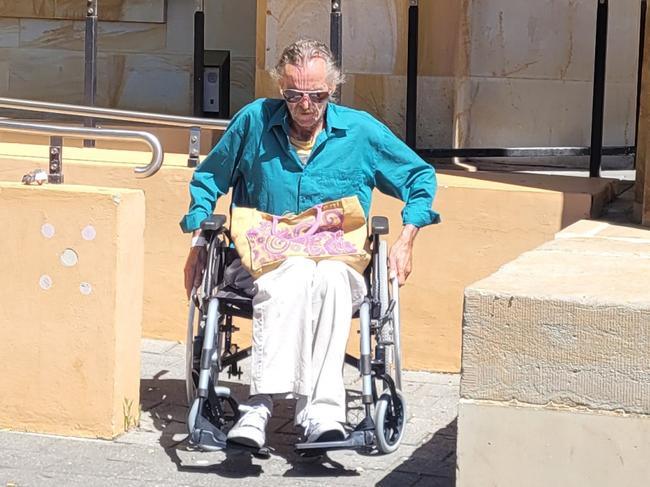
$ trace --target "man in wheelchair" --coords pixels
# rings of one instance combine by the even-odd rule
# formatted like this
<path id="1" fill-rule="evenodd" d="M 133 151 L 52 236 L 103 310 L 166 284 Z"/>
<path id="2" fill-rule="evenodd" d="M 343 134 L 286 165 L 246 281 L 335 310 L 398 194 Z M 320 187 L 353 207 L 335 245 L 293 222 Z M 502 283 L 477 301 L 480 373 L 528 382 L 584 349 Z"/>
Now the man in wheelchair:
<path id="1" fill-rule="evenodd" d="M 282 99 L 258 99 L 239 111 L 218 143 L 196 170 L 190 185 L 191 202 L 188 213 L 180 223 L 184 232 L 193 232 L 192 243 L 185 267 L 185 286 L 189 296 L 201 286 L 208 261 L 207 232 L 201 233 L 201 224 L 212 214 L 217 199 L 232 189 L 233 208 L 250 208 L 276 216 L 298 214 L 342 198 L 353 197 L 360 204 L 361 212 L 367 220 L 373 187 L 405 202 L 402 232 L 387 256 L 373 249 L 373 258 L 389 261 L 391 278 L 403 285 L 411 270 L 412 246 L 419 228 L 439 221 L 438 214 L 431 209 L 436 187 L 435 170 L 419 157 L 386 127 L 368 114 L 332 103 L 332 97 L 343 78 L 329 48 L 319 41 L 300 40 L 285 48 L 274 70 Z M 360 365 L 364 379 L 371 375 L 369 351 L 364 349 L 364 326 L 379 325 L 388 319 L 372 312 L 373 302 L 368 303 L 366 280 L 360 270 L 333 255 L 331 259 L 290 256 L 270 270 L 254 276 L 252 304 L 253 333 L 250 396 L 227 435 L 227 443 L 255 448 L 264 447 L 266 425 L 273 410 L 273 397 L 295 397 L 297 401 L 295 422 L 304 428 L 306 444 L 355 446 L 345 440 L 346 405 L 342 369 L 352 315 L 362 307 L 362 355 Z M 373 401 L 369 389 L 364 386 L 364 401 L 368 409 Z M 375 233 L 385 233 L 378 222 Z"/>

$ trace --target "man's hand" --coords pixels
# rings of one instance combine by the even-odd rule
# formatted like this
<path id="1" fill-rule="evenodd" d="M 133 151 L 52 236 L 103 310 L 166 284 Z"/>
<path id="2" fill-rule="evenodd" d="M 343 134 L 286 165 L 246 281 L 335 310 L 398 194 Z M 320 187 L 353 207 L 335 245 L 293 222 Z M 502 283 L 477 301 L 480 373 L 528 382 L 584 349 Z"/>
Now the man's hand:
<path id="1" fill-rule="evenodd" d="M 412 251 L 414 239 L 418 232 L 418 227 L 407 223 L 403 228 L 398 240 L 393 245 L 389 254 L 390 278 L 397 277 L 399 285 L 403 285 L 411 272 L 412 266 Z"/>
<path id="2" fill-rule="evenodd" d="M 203 271 L 205 267 L 207 259 L 207 250 L 205 246 L 196 246 L 191 248 L 187 258 L 184 270 L 184 282 L 187 295 L 189 297 L 193 288 L 198 288 L 201 284 Z"/>

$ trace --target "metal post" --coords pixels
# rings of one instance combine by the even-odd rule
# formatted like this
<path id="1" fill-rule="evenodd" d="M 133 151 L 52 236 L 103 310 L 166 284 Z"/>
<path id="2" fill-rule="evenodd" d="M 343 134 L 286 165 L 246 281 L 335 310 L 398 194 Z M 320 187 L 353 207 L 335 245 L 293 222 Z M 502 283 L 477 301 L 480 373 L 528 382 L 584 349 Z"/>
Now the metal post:
<path id="1" fill-rule="evenodd" d="M 414 150 L 416 146 L 417 97 L 418 39 L 418 29 L 419 13 L 418 0 L 409 0 L 408 21 L 407 73 L 406 113 L 406 144 Z"/>
<path id="2" fill-rule="evenodd" d="M 96 97 L 97 75 L 97 33 L 98 11 L 98 0 L 87 0 L 85 35 L 84 41 L 85 45 L 84 93 L 84 103 L 88 106 L 94 106 Z M 85 127 L 94 127 L 95 123 L 93 119 L 87 118 L 84 122 Z M 95 147 L 95 141 L 93 140 L 84 140 L 84 147 Z"/>
<path id="3" fill-rule="evenodd" d="M 592 119 L 591 142 L 590 169 L 590 177 L 600 177 L 602 150 L 604 101 L 605 89 L 606 65 L 607 43 L 608 9 L 608 0 L 598 0 L 596 27 L 596 34 L 593 91 Z"/>
<path id="4" fill-rule="evenodd" d="M 340 69 L 342 69 L 342 23 L 341 0 L 332 0 L 331 5 L 330 28 L 330 47 Z M 336 100 L 340 100 L 340 86 L 336 88 L 335 96 Z"/>
<path id="5" fill-rule="evenodd" d="M 638 155 L 638 142 L 639 124 L 641 100 L 642 77 L 644 53 L 645 37 L 645 28 L 647 9 L 647 0 L 641 0 L 640 17 L 639 42 L 638 59 L 637 84 L 636 101 L 635 135 L 635 144 L 634 142 L 635 152 L 634 162 L 635 168 Z"/>
<path id="6" fill-rule="evenodd" d="M 62 148 L 63 142 L 61 136 L 50 136 L 49 161 L 49 167 L 48 182 L 54 184 L 60 184 L 64 182 L 64 178 L 62 170 Z"/>
<path id="7" fill-rule="evenodd" d="M 195 117 L 203 117 L 203 94 L 205 54 L 205 25 L 204 2 L 201 0 L 197 5 L 197 9 L 194 15 L 194 89 L 193 96 L 194 100 L 193 105 Z M 200 149 L 201 128 L 196 127 L 190 127 L 189 136 L 189 142 L 187 167 L 196 167 L 199 161 Z"/>
<path id="8" fill-rule="evenodd" d="M 205 15 L 202 9 L 196 11 L 194 15 L 194 85 L 193 99 L 194 117 L 203 117 L 203 89 L 204 63 L 205 51 L 204 42 L 205 20 Z"/>

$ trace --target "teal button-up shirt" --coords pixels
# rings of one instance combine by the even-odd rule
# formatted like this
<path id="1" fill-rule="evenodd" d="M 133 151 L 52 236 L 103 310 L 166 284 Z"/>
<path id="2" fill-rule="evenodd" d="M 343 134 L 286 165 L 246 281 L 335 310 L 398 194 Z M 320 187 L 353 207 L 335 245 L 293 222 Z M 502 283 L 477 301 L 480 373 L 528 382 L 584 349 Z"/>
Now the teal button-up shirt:
<path id="1" fill-rule="evenodd" d="M 373 187 L 406 203 L 402 213 L 403 223 L 421 227 L 439 221 L 439 216 L 431 207 L 436 190 L 436 178 L 434 168 L 424 161 L 385 126 L 365 112 L 329 103 L 326 110 L 324 130 L 318 135 L 307 164 L 303 165 L 289 140 L 289 115 L 284 101 L 275 99 L 258 99 L 239 111 L 220 140 L 196 170 L 190 183 L 191 204 L 188 212 L 180 223 L 183 231 L 189 232 L 200 227 L 201 222 L 213 212 L 216 199 L 233 189 L 232 201 L 234 205 L 254 208 L 272 214 L 300 213 L 320 203 L 356 194 L 368 218 Z"/>

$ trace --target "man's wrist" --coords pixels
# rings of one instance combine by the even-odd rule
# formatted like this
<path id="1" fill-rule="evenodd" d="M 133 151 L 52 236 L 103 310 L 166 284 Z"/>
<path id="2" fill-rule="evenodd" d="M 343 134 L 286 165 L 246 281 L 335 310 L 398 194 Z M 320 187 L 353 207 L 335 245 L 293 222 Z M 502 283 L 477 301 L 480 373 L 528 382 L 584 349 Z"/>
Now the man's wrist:
<path id="1" fill-rule="evenodd" d="M 399 239 L 406 241 L 412 244 L 419 230 L 419 228 L 412 224 L 405 224 L 402 229 Z"/>

